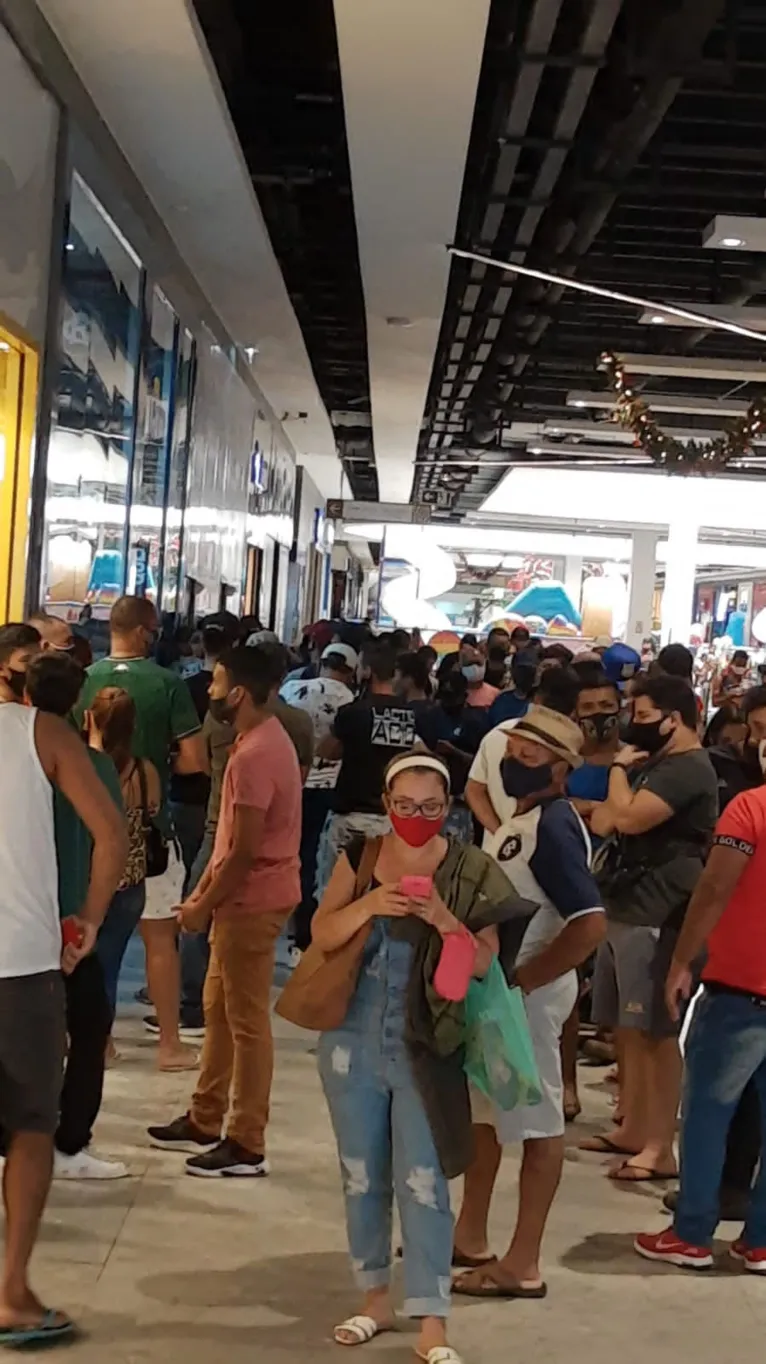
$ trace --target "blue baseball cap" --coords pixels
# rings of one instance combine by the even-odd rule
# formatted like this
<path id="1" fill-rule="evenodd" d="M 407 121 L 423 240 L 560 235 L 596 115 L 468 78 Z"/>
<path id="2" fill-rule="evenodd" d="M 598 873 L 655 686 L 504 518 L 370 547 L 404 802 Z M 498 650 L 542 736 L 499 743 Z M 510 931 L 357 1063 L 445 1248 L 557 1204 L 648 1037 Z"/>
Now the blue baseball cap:
<path id="1" fill-rule="evenodd" d="M 641 659 L 639 653 L 631 647 L 621 642 L 616 642 L 603 652 L 601 661 L 604 671 L 611 682 L 620 687 L 638 673 L 641 668 Z"/>

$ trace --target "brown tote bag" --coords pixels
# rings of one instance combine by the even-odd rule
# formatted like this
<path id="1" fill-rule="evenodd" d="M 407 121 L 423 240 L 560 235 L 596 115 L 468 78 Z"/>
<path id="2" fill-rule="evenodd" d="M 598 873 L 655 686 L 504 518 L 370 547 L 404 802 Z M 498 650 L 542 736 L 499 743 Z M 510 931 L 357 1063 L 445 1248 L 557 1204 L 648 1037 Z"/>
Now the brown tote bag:
<path id="1" fill-rule="evenodd" d="M 315 942 L 310 944 L 276 1002 L 275 1012 L 293 1024 L 312 1031 L 328 1031 L 342 1026 L 357 983 L 362 956 L 371 928 L 369 923 L 360 928 L 344 945 L 329 953 L 322 951 Z M 360 898 L 372 878 L 381 843 L 381 837 L 366 840 L 357 872 L 353 900 Z"/>

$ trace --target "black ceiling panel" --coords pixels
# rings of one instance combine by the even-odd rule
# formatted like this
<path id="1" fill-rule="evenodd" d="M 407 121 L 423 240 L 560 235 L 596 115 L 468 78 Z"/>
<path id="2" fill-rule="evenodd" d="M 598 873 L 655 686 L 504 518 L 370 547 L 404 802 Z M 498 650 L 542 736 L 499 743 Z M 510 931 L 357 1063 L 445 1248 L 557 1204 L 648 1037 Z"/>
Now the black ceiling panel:
<path id="1" fill-rule="evenodd" d="M 333 425 L 337 446 L 356 498 L 376 499 L 378 490 L 372 439 L 365 311 L 352 194 L 333 0 L 282 0 L 277 4 L 255 4 L 250 0 L 195 0 L 195 7 L 216 66 L 268 230 L 305 342 L 317 384 Z"/>

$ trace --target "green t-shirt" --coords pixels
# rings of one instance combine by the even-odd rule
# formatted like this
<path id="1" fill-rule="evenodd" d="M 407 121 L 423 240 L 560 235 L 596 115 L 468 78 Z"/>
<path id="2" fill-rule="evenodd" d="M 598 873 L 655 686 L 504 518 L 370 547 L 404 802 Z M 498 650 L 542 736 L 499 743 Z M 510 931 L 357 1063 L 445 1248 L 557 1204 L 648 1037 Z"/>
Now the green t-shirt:
<path id="1" fill-rule="evenodd" d="M 58 893 L 60 917 L 65 918 L 79 913 L 88 891 L 93 843 L 89 831 L 66 796 L 54 785 L 54 824 L 58 871 Z M 88 748 L 88 753 L 96 772 L 120 811 L 124 809 L 119 777 L 112 759 L 104 753 Z"/>
<path id="2" fill-rule="evenodd" d="M 150 761 L 159 773 L 162 789 L 162 803 L 166 804 L 170 772 L 170 753 L 174 742 L 198 732 L 201 727 L 188 686 L 184 680 L 147 658 L 117 659 L 107 657 L 89 667 L 75 716 L 79 722 L 97 693 L 105 687 L 118 687 L 128 692 L 134 700 L 136 711 L 136 726 L 133 745 L 133 756 Z"/>

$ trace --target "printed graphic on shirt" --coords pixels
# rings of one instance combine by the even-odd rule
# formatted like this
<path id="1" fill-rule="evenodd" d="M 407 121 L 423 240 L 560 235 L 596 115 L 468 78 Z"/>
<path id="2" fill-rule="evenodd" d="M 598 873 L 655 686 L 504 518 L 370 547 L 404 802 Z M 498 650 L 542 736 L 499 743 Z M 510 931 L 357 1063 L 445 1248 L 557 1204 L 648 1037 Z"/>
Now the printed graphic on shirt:
<path id="1" fill-rule="evenodd" d="M 516 835 L 511 835 L 503 841 L 496 855 L 498 862 L 503 863 L 511 860 L 518 856 L 522 848 L 522 840 L 520 836 Z"/>
<path id="2" fill-rule="evenodd" d="M 387 747 L 413 747 L 416 733 L 413 713 L 410 709 L 386 708 L 379 712 L 371 712 L 371 744 Z"/>

